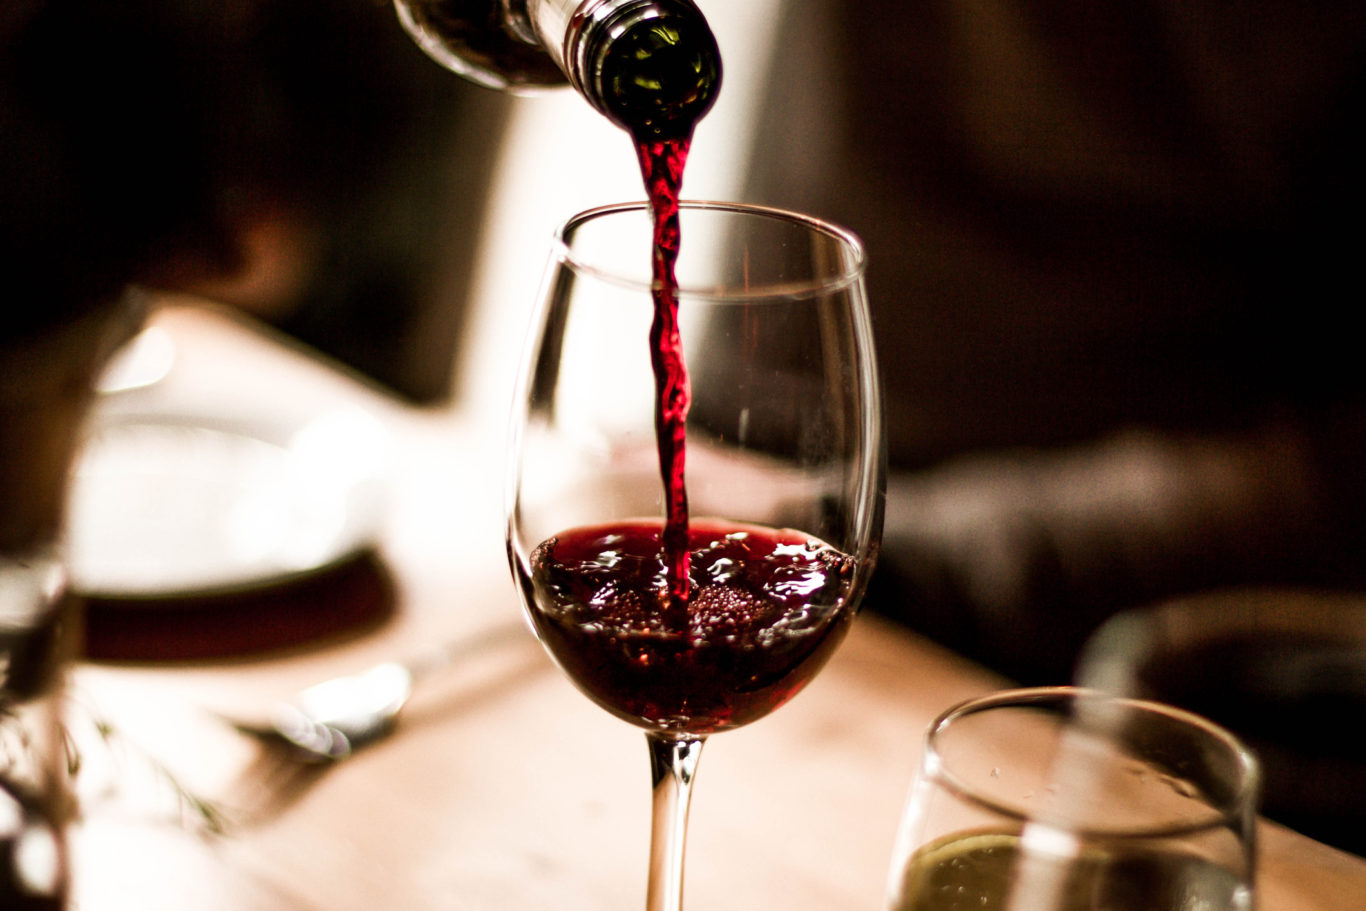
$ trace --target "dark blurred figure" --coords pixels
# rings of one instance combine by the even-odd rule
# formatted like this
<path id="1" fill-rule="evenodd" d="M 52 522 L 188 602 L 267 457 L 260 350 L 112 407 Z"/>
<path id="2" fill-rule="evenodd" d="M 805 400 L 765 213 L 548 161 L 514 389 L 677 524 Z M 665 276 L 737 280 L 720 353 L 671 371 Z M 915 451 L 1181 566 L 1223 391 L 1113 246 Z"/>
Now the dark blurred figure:
<path id="1" fill-rule="evenodd" d="M 1329 1 L 1222 4 L 1211 0 L 1073 4 L 1031 0 L 803 0 L 785 24 L 778 74 L 761 137 L 752 196 L 836 219 L 864 235 L 870 251 L 870 291 L 887 389 L 893 477 L 883 558 L 870 604 L 1024 682 L 1066 682 L 1086 634 L 1112 612 L 1179 593 L 1232 584 L 1365 587 L 1366 378 L 1354 319 L 1361 227 L 1366 6 Z"/>
<path id="2" fill-rule="evenodd" d="M 0 111 L 5 174 L 1 180 L 4 257 L 22 268 L 7 281 L 38 293 L 14 308 L 25 323 L 54 320 L 135 280 L 152 287 L 191 292 L 248 310 L 409 398 L 423 403 L 447 396 L 461 314 L 460 281 L 472 258 L 473 235 L 505 101 L 434 68 L 405 35 L 384 0 L 242 0 L 206 4 L 191 0 L 22 0 L 7 2 L 0 16 Z"/>

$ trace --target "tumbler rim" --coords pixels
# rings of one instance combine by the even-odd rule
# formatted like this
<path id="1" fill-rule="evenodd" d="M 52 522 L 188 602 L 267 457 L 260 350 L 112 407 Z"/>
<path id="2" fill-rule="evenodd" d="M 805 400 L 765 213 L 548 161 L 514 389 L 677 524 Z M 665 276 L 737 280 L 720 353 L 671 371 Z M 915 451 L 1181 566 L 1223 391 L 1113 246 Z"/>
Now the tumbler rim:
<path id="1" fill-rule="evenodd" d="M 1001 690 L 961 701 L 938 714 L 924 735 L 922 769 L 962 800 L 1022 825 L 1035 824 L 1055 826 L 1085 837 L 1112 839 L 1162 839 L 1224 826 L 1238 827 L 1254 818 L 1261 777 L 1260 765 L 1253 751 L 1229 730 L 1205 717 L 1179 707 L 1147 699 L 1124 696 L 1093 688 L 1074 686 L 1043 686 Z M 1162 825 L 1127 825 L 1099 826 L 1078 824 L 1061 814 L 1041 814 L 1016 801 L 1001 800 L 984 794 L 948 767 L 936 742 L 955 721 L 992 709 L 1041 707 L 1079 701 L 1085 699 L 1103 700 L 1111 704 L 1159 715 L 1206 733 L 1234 758 L 1238 781 L 1225 800 L 1206 803 L 1210 811 L 1188 821 Z"/>

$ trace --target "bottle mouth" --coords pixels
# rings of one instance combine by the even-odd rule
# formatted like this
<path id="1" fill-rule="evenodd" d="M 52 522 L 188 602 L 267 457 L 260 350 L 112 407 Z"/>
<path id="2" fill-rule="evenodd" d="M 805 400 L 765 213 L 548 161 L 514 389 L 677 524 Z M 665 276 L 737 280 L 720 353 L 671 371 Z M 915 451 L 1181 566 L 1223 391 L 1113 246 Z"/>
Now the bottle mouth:
<path id="1" fill-rule="evenodd" d="M 638 141 L 686 138 L 714 103 L 721 81 L 720 51 L 702 13 L 687 0 L 641 0 L 616 6 L 581 30 L 577 47 L 571 49 L 571 58 L 579 64 L 581 92 L 597 109 L 615 123 L 631 132 Z"/>

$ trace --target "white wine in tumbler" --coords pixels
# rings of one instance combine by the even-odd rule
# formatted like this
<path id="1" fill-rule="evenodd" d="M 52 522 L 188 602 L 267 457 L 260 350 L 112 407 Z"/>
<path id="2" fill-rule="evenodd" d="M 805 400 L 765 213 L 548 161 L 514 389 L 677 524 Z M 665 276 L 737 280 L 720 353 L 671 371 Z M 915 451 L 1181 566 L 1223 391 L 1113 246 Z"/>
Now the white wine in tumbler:
<path id="1" fill-rule="evenodd" d="M 899 902 L 889 911 L 1032 911 L 1038 907 L 1054 911 L 1236 911 L 1250 908 L 1243 883 L 1226 868 L 1196 855 L 1172 850 L 1144 850 L 1130 843 L 1112 851 L 1094 844 L 1052 857 L 1040 850 L 1022 854 L 1019 836 L 1007 832 L 983 831 L 957 834 L 917 850 L 905 868 Z"/>

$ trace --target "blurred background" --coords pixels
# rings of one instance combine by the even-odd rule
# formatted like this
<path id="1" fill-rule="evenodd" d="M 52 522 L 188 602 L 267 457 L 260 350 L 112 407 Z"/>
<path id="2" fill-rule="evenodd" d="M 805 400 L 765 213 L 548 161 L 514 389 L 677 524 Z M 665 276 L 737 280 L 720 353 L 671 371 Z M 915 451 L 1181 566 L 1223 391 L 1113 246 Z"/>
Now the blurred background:
<path id="1" fill-rule="evenodd" d="M 1360 131 L 1366 15 L 1349 4 L 1263 2 L 1231 12 L 1214 3 L 1139 2 L 1119 10 L 1065 9 L 1033 0 L 946 0 L 907 6 L 887 0 L 756 0 L 743 4 L 705 3 L 728 67 L 722 99 L 698 129 L 684 195 L 754 201 L 804 210 L 851 226 L 870 247 L 870 291 L 886 384 L 893 481 L 883 572 L 888 613 L 1026 682 L 1065 677 L 1085 637 L 1110 613 L 1175 595 L 1225 585 L 1359 586 L 1366 561 L 1360 457 L 1366 442 L 1357 336 L 1347 328 L 1358 233 L 1347 216 L 1362 199 Z M 26 289 L 11 336 L 113 294 L 128 281 L 241 308 L 410 404 L 481 409 L 500 424 L 550 230 L 578 208 L 642 196 L 630 142 L 568 90 L 518 98 L 473 86 L 432 64 L 404 34 L 382 0 L 249 0 L 208 6 L 183 0 L 18 0 L 4 12 L 4 242 L 12 287 Z"/>
<path id="2" fill-rule="evenodd" d="M 702 0 L 728 68 L 720 103 L 698 130 L 684 195 L 768 203 L 831 218 L 862 234 L 870 251 L 869 285 L 885 381 L 893 472 L 883 556 L 870 606 L 1024 683 L 1069 680 L 1084 642 L 1107 617 L 1191 594 L 1238 589 L 1295 590 L 1286 613 L 1316 593 L 1366 588 L 1366 381 L 1351 313 L 1357 294 L 1366 7 L 1333 1 L 1058 3 L 1036 0 Z M 395 397 L 422 408 L 470 407 L 501 427 L 521 339 L 553 225 L 580 208 L 642 195 L 630 142 L 567 91 L 522 99 L 475 87 L 438 68 L 413 45 L 381 0 L 121 0 L 7 0 L 0 12 L 0 244 L 11 291 L 6 346 L 113 298 L 128 282 L 248 312 Z"/>

